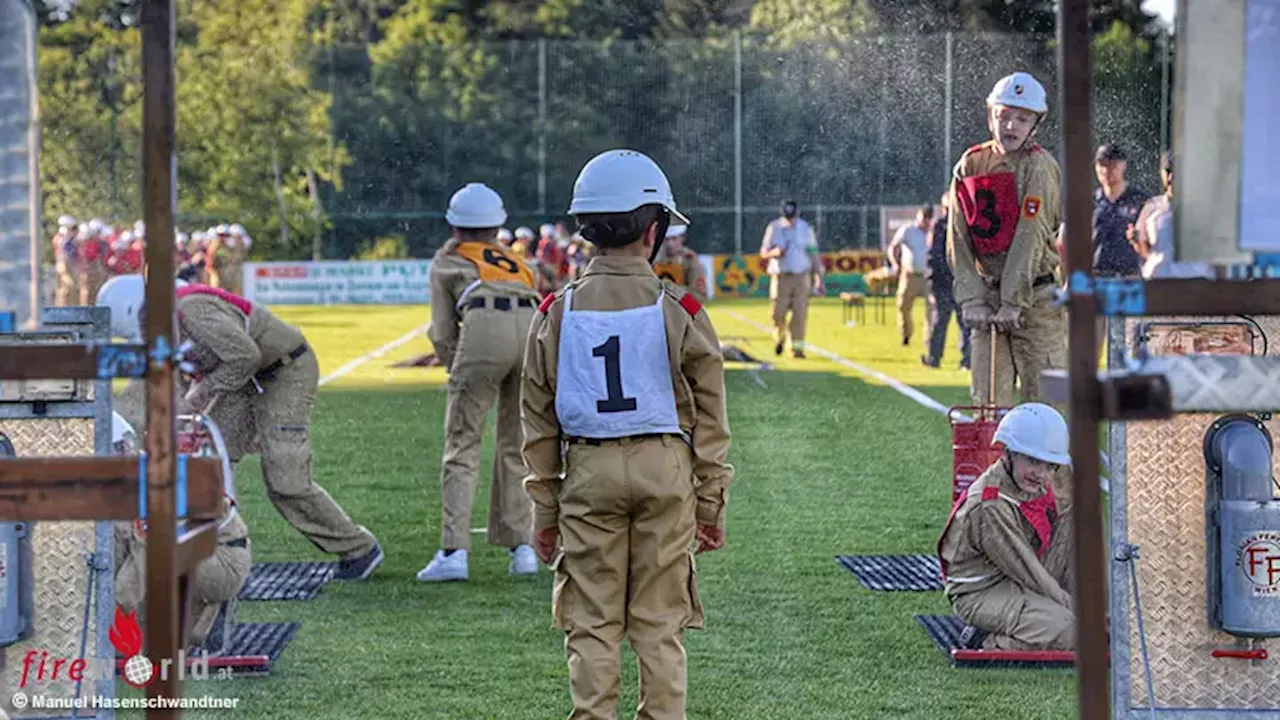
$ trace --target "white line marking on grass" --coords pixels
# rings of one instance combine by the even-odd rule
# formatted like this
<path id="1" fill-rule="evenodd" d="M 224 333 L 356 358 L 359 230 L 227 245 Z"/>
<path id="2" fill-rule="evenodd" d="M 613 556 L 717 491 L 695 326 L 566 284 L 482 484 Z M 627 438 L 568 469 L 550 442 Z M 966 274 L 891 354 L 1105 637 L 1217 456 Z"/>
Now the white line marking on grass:
<path id="1" fill-rule="evenodd" d="M 916 389 L 890 376 L 852 361 L 836 353 L 806 342 L 805 349 L 865 376 L 879 380 L 894 390 L 927 408 L 949 417 L 949 408 Z M 725 310 L 726 314 L 762 332 L 773 332 L 771 328 L 755 321 L 735 311 Z M 1100 483 L 1104 492 L 1109 492 L 1109 479 L 1100 473 Z M 1110 465 L 1109 458 L 1106 453 L 1100 450 L 1100 457 L 1104 467 L 1109 469 Z M 970 417 L 962 413 L 955 413 L 956 417 L 968 421 Z"/>
<path id="2" fill-rule="evenodd" d="M 322 386 L 351 372 L 365 363 L 378 358 L 410 341 L 419 335 L 424 334 L 428 329 L 431 323 L 426 323 L 416 328 L 403 336 L 380 347 L 345 364 L 320 380 L 318 385 Z"/>

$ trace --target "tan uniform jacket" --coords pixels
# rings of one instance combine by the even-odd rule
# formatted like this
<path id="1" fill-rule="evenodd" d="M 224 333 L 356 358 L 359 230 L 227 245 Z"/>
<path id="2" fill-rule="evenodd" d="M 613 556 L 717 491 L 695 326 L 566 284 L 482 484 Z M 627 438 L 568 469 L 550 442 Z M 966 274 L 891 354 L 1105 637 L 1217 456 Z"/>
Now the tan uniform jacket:
<path id="1" fill-rule="evenodd" d="M 707 281 L 705 269 L 697 253 L 689 248 L 683 248 L 677 256 L 670 256 L 664 252 L 659 254 L 653 265 L 655 273 L 660 277 L 684 288 L 691 293 L 701 302 L 707 302 Z"/>
<path id="2" fill-rule="evenodd" d="M 232 303 L 212 295 L 194 294 L 178 300 L 177 305 L 182 340 L 192 340 L 197 346 L 194 362 L 202 376 L 183 405 L 189 410 L 201 410 L 215 395 L 242 390 L 253 381 L 257 374 L 277 361 L 289 362 L 289 354 L 305 343 L 305 338 L 299 329 L 285 323 L 261 306 L 253 305 L 248 317 Z"/>
<path id="3" fill-rule="evenodd" d="M 946 593 L 952 598 L 994 586 L 1006 577 L 1031 592 L 1045 596 L 1069 609 L 1074 607 L 1072 597 L 1046 569 L 1037 556 L 1033 544 L 1035 533 L 1024 520 L 1019 510 L 1007 497 L 1021 502 L 1034 499 L 1018 489 L 1003 458 L 985 471 L 968 489 L 965 499 L 944 532 L 939 543 L 939 556 L 947 564 Z M 983 501 L 983 489 L 996 486 L 1003 497 Z"/>
<path id="4" fill-rule="evenodd" d="M 699 308 L 693 316 L 680 301 L 688 292 L 656 277 L 651 266 L 641 257 L 595 256 L 580 279 L 572 283 L 575 309 L 618 311 L 653 304 L 661 287 L 665 288 L 664 316 L 679 426 L 692 438 L 698 524 L 723 527 L 727 492 L 733 478 L 733 468 L 726 461 L 730 441 L 722 357 L 716 332 L 706 311 Z M 555 406 L 560 324 L 563 316 L 563 289 L 549 302 L 545 302 L 531 325 L 522 386 L 522 418 L 525 431 L 524 450 L 530 473 L 524 484 L 535 504 L 535 528 L 554 527 L 559 513 L 559 494 L 562 474 L 561 433 Z"/>
<path id="5" fill-rule="evenodd" d="M 999 285 L 1001 304 L 1024 309 L 1033 304 L 1033 282 L 1040 276 L 1055 274 L 1060 264 L 1055 242 L 1060 222 L 1061 170 L 1052 155 L 1038 146 L 1006 155 L 997 151 L 992 141 L 968 149 L 956 166 L 950 191 L 951 207 L 957 209 L 948 215 L 948 260 L 955 274 L 955 299 L 958 305 L 986 298 L 988 288 Z M 1016 231 L 1007 252 L 984 255 L 976 254 L 971 233 L 957 196 L 957 184 L 967 177 L 1007 172 L 1014 173 L 1017 193 Z"/>
<path id="6" fill-rule="evenodd" d="M 460 307 L 472 298 L 501 297 L 539 301 L 541 296 L 535 289 L 534 275 L 525 259 L 515 252 L 496 243 L 467 242 L 463 243 L 451 238 L 436 254 L 431 265 L 429 277 L 432 319 L 428 334 L 437 356 L 446 368 L 452 365 L 458 342 L 463 315 Z"/>

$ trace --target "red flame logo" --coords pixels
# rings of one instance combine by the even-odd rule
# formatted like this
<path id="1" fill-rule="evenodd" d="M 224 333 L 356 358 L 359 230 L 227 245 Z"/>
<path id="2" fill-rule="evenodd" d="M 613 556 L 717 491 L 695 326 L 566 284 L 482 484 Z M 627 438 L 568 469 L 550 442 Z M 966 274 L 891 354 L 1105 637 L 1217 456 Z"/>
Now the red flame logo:
<path id="1" fill-rule="evenodd" d="M 114 621 L 109 631 L 109 638 L 114 648 L 126 658 L 139 654 L 142 649 L 143 638 L 141 630 L 136 618 L 136 611 L 126 614 L 121 607 L 117 606 Z"/>

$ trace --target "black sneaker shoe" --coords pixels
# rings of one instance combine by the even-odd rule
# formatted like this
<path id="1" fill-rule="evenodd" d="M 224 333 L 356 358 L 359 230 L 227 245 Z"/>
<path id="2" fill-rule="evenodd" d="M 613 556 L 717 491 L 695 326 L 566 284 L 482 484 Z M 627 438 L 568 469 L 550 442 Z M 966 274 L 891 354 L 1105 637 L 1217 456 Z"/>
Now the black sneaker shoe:
<path id="1" fill-rule="evenodd" d="M 360 557 L 341 560 L 333 576 L 333 580 L 363 580 L 369 577 L 382 562 L 385 557 L 380 544 L 376 544 L 372 551 Z"/>
<path id="2" fill-rule="evenodd" d="M 777 342 L 774 349 L 776 355 L 781 356 L 783 353 L 784 346 L 782 342 Z"/>
<path id="3" fill-rule="evenodd" d="M 805 359 L 806 356 L 803 350 L 796 350 L 792 352 L 795 359 Z"/>
<path id="4" fill-rule="evenodd" d="M 940 367 L 940 362 L 936 360 L 930 358 L 926 355 L 922 355 L 920 359 L 924 366 L 936 369 Z"/>
<path id="5" fill-rule="evenodd" d="M 958 369 L 963 370 L 970 370 L 970 364 L 969 360 L 961 360 L 958 366 Z"/>
<path id="6" fill-rule="evenodd" d="M 986 631 L 970 625 L 966 625 L 961 632 L 959 636 L 960 646 L 965 649 L 976 650 L 982 649 L 985 638 L 990 634 Z"/>

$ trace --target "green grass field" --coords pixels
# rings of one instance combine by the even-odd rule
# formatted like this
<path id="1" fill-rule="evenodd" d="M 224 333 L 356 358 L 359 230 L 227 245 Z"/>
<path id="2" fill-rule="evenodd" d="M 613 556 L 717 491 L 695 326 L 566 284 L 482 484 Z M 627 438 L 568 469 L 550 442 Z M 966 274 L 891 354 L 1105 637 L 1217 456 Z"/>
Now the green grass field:
<path id="1" fill-rule="evenodd" d="M 700 588 L 706 607 L 706 630 L 689 632 L 689 718 L 735 720 L 782 718 L 946 718 L 960 720 L 1071 718 L 1077 713 L 1072 671 L 952 670 L 911 615 L 950 611 L 941 593 L 873 593 L 833 562 L 836 554 L 929 553 L 950 505 L 950 431 L 944 416 L 813 352 L 804 362 L 785 358 L 756 377 L 739 367 L 727 372 L 736 480 L 731 492 L 725 549 L 699 557 Z M 313 602 L 241 603 L 241 621 L 302 621 L 301 629 L 267 678 L 187 683 L 187 694 L 241 697 L 237 711 L 206 711 L 219 717 L 440 719 L 566 717 L 569 705 L 562 636 L 550 628 L 550 574 L 543 567 L 536 579 L 508 577 L 506 550 L 476 543 L 471 557 L 471 582 L 439 586 L 416 583 L 413 575 L 429 560 L 439 541 L 439 467 L 445 399 L 441 369 L 389 369 L 392 362 L 431 350 L 425 337 L 419 337 L 322 387 L 313 431 L 316 480 L 382 541 L 388 559 L 367 584 L 329 584 Z M 838 302 L 823 300 L 811 310 L 809 342 L 914 386 L 945 405 L 965 403 L 968 376 L 956 370 L 955 344 L 949 341 L 943 371 L 921 367 L 922 336 L 905 348 L 896 337 L 891 307 L 882 325 L 869 307 L 865 326 L 845 328 Z M 403 308 L 283 308 L 280 314 L 303 327 L 319 354 L 323 375 L 417 328 L 429 319 L 425 307 Z M 252 527 L 256 560 L 322 559 L 319 553 L 281 519 L 265 498 L 256 460 L 244 462 L 237 478 L 242 510 Z M 766 302 L 715 302 L 710 309 L 721 336 L 772 363 L 771 340 L 752 323 L 768 324 Z M 630 717 L 636 700 L 634 663 L 627 653 L 620 717 Z M 472 526 L 484 525 L 487 479 L 483 477 Z"/>

